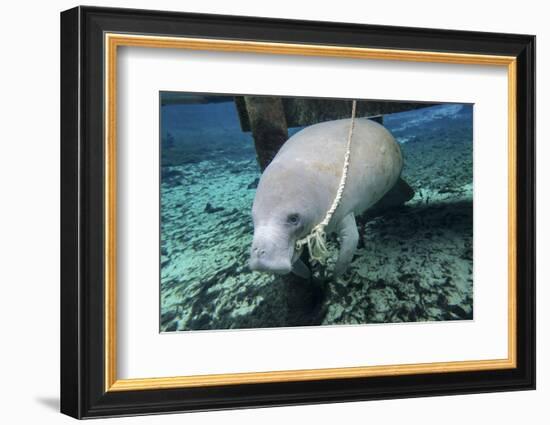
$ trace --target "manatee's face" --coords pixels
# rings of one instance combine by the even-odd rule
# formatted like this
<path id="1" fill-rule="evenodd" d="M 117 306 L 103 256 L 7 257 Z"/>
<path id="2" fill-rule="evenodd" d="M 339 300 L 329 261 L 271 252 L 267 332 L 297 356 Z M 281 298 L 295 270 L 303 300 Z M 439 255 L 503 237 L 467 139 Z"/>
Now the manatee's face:
<path id="1" fill-rule="evenodd" d="M 249 265 L 252 270 L 268 272 L 278 274 L 286 274 L 291 271 L 292 265 L 297 258 L 295 251 L 295 242 L 309 232 L 315 219 L 311 202 L 307 195 L 292 187 L 286 189 L 280 185 L 269 184 L 262 178 L 258 187 L 252 211 L 254 227 L 254 235 L 250 255 Z"/>

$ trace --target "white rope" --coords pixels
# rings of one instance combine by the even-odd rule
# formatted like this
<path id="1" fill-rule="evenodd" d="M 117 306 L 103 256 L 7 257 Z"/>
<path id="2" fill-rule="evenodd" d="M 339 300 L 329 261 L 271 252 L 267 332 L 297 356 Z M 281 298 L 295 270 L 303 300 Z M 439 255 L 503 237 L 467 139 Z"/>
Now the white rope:
<path id="1" fill-rule="evenodd" d="M 340 203 L 346 184 L 350 160 L 351 146 L 352 139 L 355 121 L 356 109 L 356 100 L 353 100 L 352 105 L 351 121 L 349 130 L 346 150 L 342 174 L 336 195 L 330 208 L 327 212 L 324 219 L 314 227 L 310 233 L 305 237 L 296 242 L 296 251 L 301 252 L 304 246 L 307 244 L 311 259 L 319 262 L 324 263 L 329 256 L 329 252 L 326 243 L 326 235 L 325 230 Z"/>

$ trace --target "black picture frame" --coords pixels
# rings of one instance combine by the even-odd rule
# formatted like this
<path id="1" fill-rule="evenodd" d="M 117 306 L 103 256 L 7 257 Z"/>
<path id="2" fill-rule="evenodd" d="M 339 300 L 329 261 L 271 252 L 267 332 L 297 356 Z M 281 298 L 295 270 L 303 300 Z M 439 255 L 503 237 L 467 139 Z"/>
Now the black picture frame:
<path id="1" fill-rule="evenodd" d="M 381 26 L 153 11 L 88 7 L 77 7 L 61 13 L 61 412 L 77 418 L 81 418 L 288 405 L 535 389 L 535 37 L 530 35 L 490 33 Z M 130 33 L 287 43 L 302 43 L 337 46 L 514 56 L 517 60 L 517 366 L 513 369 L 287 382 L 112 392 L 105 391 L 104 292 L 104 145 L 104 32 Z"/>

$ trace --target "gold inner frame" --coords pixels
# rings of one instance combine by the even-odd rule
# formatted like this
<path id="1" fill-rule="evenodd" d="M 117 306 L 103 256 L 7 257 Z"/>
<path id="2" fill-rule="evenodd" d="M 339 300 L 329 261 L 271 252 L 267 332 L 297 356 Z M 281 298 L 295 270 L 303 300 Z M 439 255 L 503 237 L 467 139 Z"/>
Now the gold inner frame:
<path id="1" fill-rule="evenodd" d="M 444 373 L 464 371 L 477 371 L 515 368 L 517 364 L 516 349 L 517 326 L 516 317 L 516 265 L 517 257 L 516 202 L 516 136 L 516 57 L 504 56 L 384 49 L 379 49 L 316 45 L 154 36 L 106 33 L 104 41 L 105 51 L 105 188 L 105 330 L 105 391 L 122 391 L 279 382 L 416 374 L 421 373 Z M 508 357 L 503 359 L 444 362 L 316 369 L 163 377 L 117 379 L 116 270 L 117 259 L 116 252 L 116 192 L 117 184 L 116 180 L 117 66 L 117 48 L 120 46 L 239 52 L 384 60 L 502 66 L 507 67 L 508 77 Z"/>

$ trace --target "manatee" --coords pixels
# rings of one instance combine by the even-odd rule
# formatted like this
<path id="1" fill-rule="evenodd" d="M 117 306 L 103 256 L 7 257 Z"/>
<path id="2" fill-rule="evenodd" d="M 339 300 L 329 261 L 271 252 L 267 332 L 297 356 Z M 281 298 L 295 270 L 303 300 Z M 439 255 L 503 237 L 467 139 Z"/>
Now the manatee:
<path id="1" fill-rule="evenodd" d="M 287 140 L 261 175 L 252 208 L 254 234 L 250 254 L 249 267 L 253 270 L 281 274 L 294 273 L 305 278 L 309 277 L 309 269 L 299 258 L 300 252 L 295 249 L 296 242 L 309 234 L 314 227 L 324 219 L 334 200 L 342 175 L 351 119 L 341 119 L 312 125 L 301 130 Z M 346 270 L 356 250 L 359 237 L 355 217 L 378 203 L 387 206 L 388 202 L 379 202 L 390 191 L 393 199 L 389 204 L 401 203 L 411 198 L 412 189 L 400 178 L 403 162 L 400 147 L 388 130 L 376 122 L 364 118 L 356 119 L 352 136 L 350 160 L 345 188 L 339 205 L 326 228 L 326 233 L 338 233 L 339 251 L 333 274 L 337 277 Z"/>

